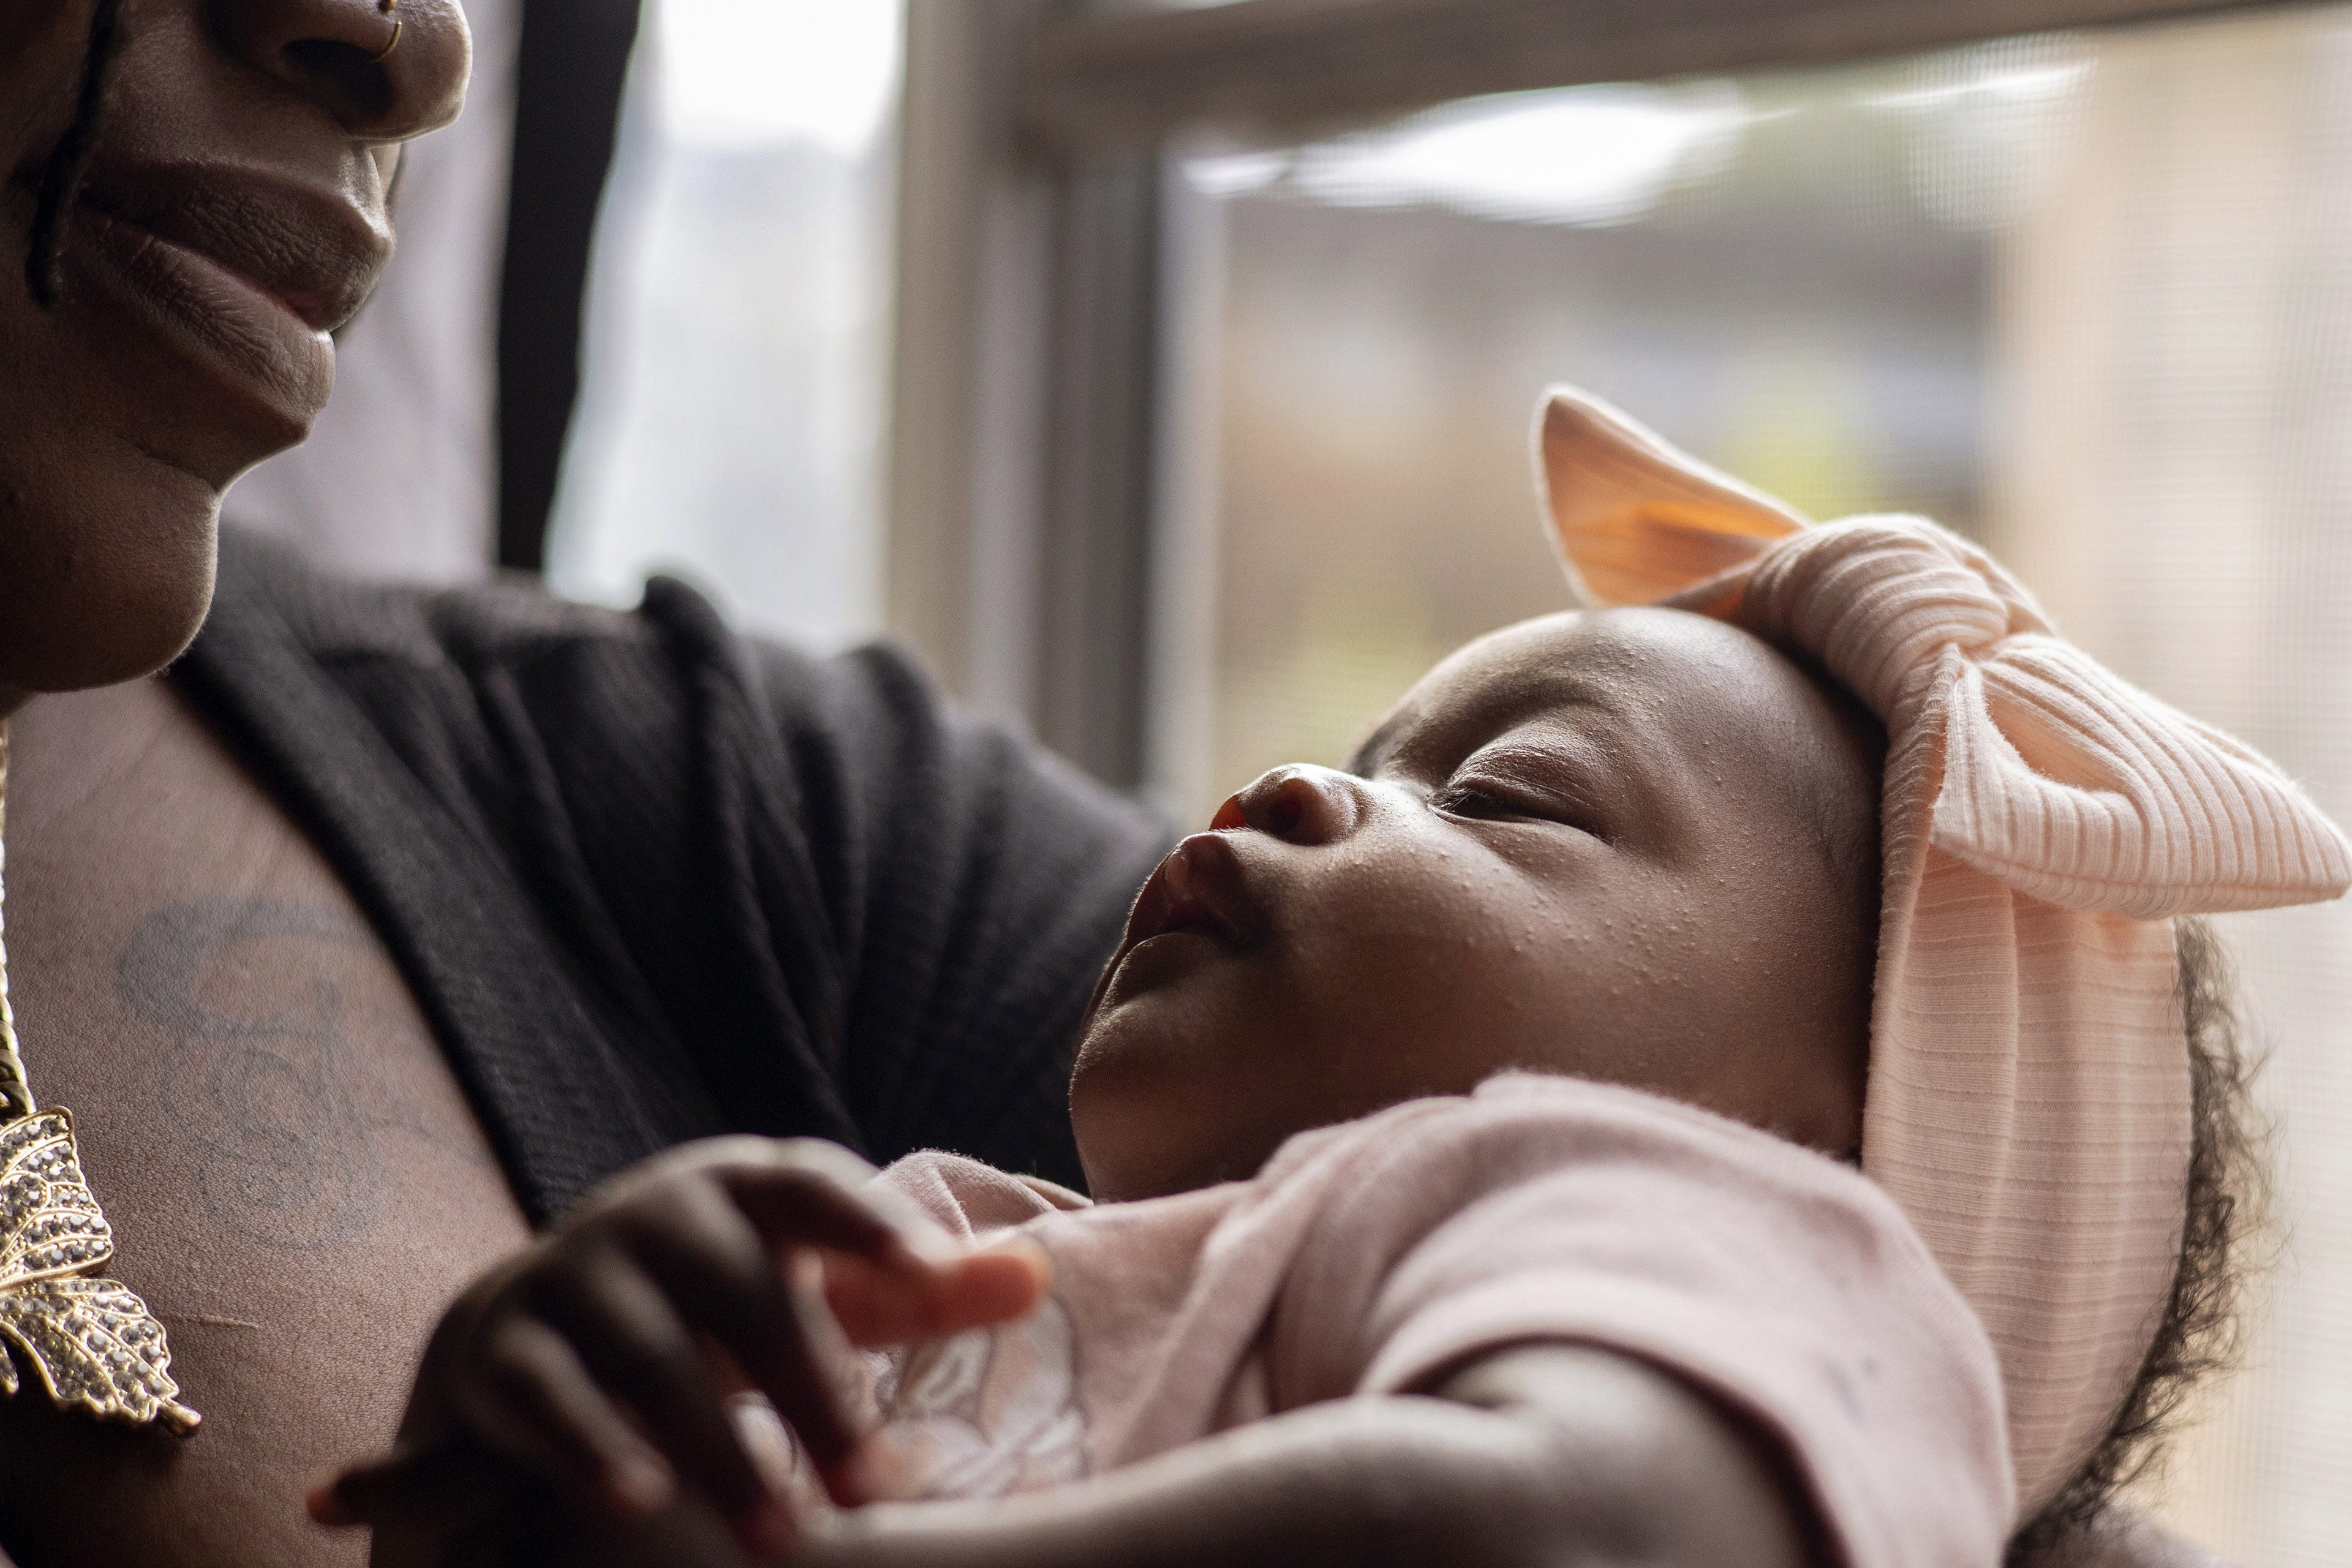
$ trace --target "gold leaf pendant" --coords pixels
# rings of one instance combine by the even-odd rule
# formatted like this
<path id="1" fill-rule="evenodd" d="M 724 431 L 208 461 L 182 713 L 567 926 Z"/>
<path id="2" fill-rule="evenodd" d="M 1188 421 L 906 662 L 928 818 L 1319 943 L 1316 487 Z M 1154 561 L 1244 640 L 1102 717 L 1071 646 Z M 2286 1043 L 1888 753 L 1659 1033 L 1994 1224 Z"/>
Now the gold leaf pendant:
<path id="1" fill-rule="evenodd" d="M 0 1334 L 33 1366 L 57 1405 L 135 1424 L 159 1423 L 182 1436 L 195 1429 L 201 1416 L 178 1400 L 164 1330 L 136 1294 L 115 1281 L 96 1277 L 114 1254 L 110 1229 L 80 1171 L 70 1111 L 53 1108 L 0 1126 Z M 0 1390 L 14 1396 L 20 1382 L 13 1360 L 0 1354 Z"/>
<path id="2" fill-rule="evenodd" d="M 0 1337 L 36 1370 L 55 1404 L 138 1425 L 158 1424 L 183 1436 L 197 1428 L 201 1416 L 178 1400 L 164 1329 L 135 1292 L 100 1275 L 114 1254 L 112 1232 L 80 1169 L 71 1111 L 37 1109 L 24 1069 L 8 995 L 4 927 L 0 927 Z M 0 866 L 4 868 L 7 728 L 0 719 Z M 21 1383 L 16 1359 L 0 1348 L 0 1392 L 14 1397 Z"/>

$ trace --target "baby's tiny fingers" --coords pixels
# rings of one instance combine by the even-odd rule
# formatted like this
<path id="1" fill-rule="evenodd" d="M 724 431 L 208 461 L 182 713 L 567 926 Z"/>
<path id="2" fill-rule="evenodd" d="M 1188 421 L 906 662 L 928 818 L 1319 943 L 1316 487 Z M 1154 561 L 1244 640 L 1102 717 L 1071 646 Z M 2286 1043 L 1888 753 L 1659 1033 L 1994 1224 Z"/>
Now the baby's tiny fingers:
<path id="1" fill-rule="evenodd" d="M 1051 1284 L 1051 1263 L 1044 1249 L 1024 1237 L 914 1273 L 876 1265 L 856 1256 L 834 1255 L 825 1258 L 825 1294 L 832 1311 L 853 1343 L 866 1348 L 940 1337 L 1021 1317 L 1033 1309 Z"/>
<path id="2" fill-rule="evenodd" d="M 864 1254 L 919 1251 L 921 1241 L 909 1229 L 936 1231 L 916 1206 L 870 1187 L 876 1169 L 845 1148 L 816 1139 L 782 1140 L 743 1134 L 705 1139 L 669 1150 L 595 1190 L 574 1213 L 569 1229 L 650 1204 L 658 1205 L 686 1189 L 713 1183 L 733 1201 L 773 1248 L 809 1244 Z"/>
<path id="3" fill-rule="evenodd" d="M 431 1505 L 434 1494 L 469 1468 L 463 1446 L 452 1443 L 426 1448 L 404 1443 L 354 1465 L 312 1488 L 306 1496 L 306 1510 L 312 1521 L 324 1527 L 338 1529 L 376 1524 L 404 1510 Z"/>
<path id="4" fill-rule="evenodd" d="M 835 1169 L 829 1163 L 812 1163 L 791 1144 L 784 1144 L 772 1163 L 734 1164 L 715 1173 L 728 1194 L 772 1250 L 804 1245 L 869 1258 L 880 1263 L 918 1268 L 945 1240 L 918 1209 L 893 1200 L 897 1194 L 846 1180 L 849 1171 Z"/>
<path id="5" fill-rule="evenodd" d="M 1034 1309 L 1052 1286 L 1052 1258 L 1043 1246 L 1024 1236 L 1017 1236 L 958 1259 L 947 1268 L 950 1278 L 943 1293 L 941 1331 L 950 1333 L 1022 1317 Z"/>
<path id="6" fill-rule="evenodd" d="M 701 1488 L 730 1517 L 745 1518 L 767 1501 L 767 1489 L 728 1415 L 724 1394 L 705 1351 L 661 1289 L 624 1252 L 603 1250 L 575 1269 L 564 1288 L 545 1287 L 540 1307 L 594 1381 L 637 1413 L 655 1446 L 677 1473 Z"/>
<path id="7" fill-rule="evenodd" d="M 401 1489 L 402 1456 L 395 1453 L 354 1465 L 339 1475 L 314 1485 L 305 1497 L 306 1513 L 314 1523 L 333 1530 L 366 1525 L 383 1510 L 388 1494 Z"/>
<path id="8" fill-rule="evenodd" d="M 473 1350 L 471 1375 L 457 1392 L 457 1403 L 478 1436 L 551 1484 L 625 1518 L 651 1513 L 667 1503 L 675 1489 L 671 1468 L 604 1394 L 563 1334 L 529 1314 L 514 1313 L 488 1325 Z"/>
<path id="9" fill-rule="evenodd" d="M 313 1489 L 307 1500 L 313 1520 L 331 1527 L 364 1524 L 374 1531 L 370 1561 L 380 1568 L 499 1568 L 516 1560 L 515 1545 L 545 1535 L 544 1516 L 557 1507 L 576 1517 L 581 1511 L 573 1504 L 556 1505 L 557 1493 L 538 1485 L 527 1472 L 468 1438 L 455 1436 L 428 1443 L 404 1442 Z"/>
<path id="10" fill-rule="evenodd" d="M 821 1303 L 803 1301 L 744 1214 L 716 1187 L 682 1191 L 661 1209 L 624 1226 L 622 1235 L 649 1279 L 658 1281 L 683 1321 L 724 1346 L 822 1467 L 838 1463 L 857 1441 L 832 1371 L 849 1351 Z"/>

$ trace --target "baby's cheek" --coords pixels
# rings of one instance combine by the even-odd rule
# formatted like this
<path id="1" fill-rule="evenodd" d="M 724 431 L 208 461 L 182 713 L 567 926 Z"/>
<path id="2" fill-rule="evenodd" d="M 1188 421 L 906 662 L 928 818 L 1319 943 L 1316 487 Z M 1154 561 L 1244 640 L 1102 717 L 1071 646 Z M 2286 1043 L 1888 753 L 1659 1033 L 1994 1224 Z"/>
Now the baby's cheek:
<path id="1" fill-rule="evenodd" d="M 1302 1068 L 1297 1094 L 1302 1121 L 1316 1126 L 1350 1119 L 1418 1095 L 1466 1092 L 1500 1067 L 1523 1064 L 1530 1038 L 1548 1039 L 1561 1015 L 1565 975 L 1538 933 L 1494 924 L 1416 919 L 1402 906 L 1327 934 L 1298 958 L 1286 1001 L 1283 1031 Z"/>
<path id="2" fill-rule="evenodd" d="M 1690 988 L 1706 984 L 1687 921 L 1663 913 L 1631 889 L 1581 888 L 1578 900 L 1541 897 L 1538 889 L 1503 888 L 1487 899 L 1459 901 L 1444 919 L 1421 920 L 1405 905 L 1360 933 L 1344 958 L 1347 984 L 1327 991 L 1333 1022 L 1344 1019 L 1344 1038 L 1333 1043 L 1355 1058 L 1347 1067 L 1387 1086 L 1419 1086 L 1417 1092 L 1465 1092 L 1496 1071 L 1515 1067 L 1643 1083 L 1674 1053 L 1664 1047 L 1688 1017 Z"/>

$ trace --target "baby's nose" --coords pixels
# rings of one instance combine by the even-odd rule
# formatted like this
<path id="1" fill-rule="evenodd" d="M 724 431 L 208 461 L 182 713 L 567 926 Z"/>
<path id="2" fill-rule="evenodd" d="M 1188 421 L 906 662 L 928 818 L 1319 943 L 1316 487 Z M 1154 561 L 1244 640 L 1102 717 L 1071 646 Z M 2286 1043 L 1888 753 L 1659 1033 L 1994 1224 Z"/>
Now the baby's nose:
<path id="1" fill-rule="evenodd" d="M 1353 778 L 1329 769 L 1306 764 L 1288 764 L 1268 771 L 1221 806 L 1211 825 L 1216 830 L 1252 828 L 1290 843 L 1310 846 L 1330 844 L 1349 835 L 1362 816 L 1362 804 Z"/>

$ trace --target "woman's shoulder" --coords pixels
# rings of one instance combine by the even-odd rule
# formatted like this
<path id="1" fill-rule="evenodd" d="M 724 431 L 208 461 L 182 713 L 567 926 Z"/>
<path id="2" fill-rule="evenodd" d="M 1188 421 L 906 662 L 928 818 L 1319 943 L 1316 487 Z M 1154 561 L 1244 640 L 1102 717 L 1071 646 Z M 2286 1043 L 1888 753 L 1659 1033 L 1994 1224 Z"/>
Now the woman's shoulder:
<path id="1" fill-rule="evenodd" d="M 290 719 L 295 706 L 357 705 L 372 721 L 413 739 L 420 723 L 450 732 L 467 729 L 486 699 L 536 728 L 573 738 L 647 746 L 665 731 L 698 723 L 735 730 L 774 775 L 823 773 L 819 794 L 854 808 L 843 792 L 891 791 L 916 772 L 960 800 L 982 779 L 1046 800 L 1055 829 L 1082 828 L 1147 868 L 1168 840 L 1167 824 L 1131 796 L 1090 781 L 1013 729 L 965 716 L 909 652 L 887 637 L 828 656 L 737 633 L 709 600 L 685 582 L 656 576 L 636 608 L 625 610 L 563 600 L 535 577 L 506 572 L 457 586 L 355 581 L 320 570 L 289 544 L 230 528 L 223 531 L 214 612 L 178 671 L 215 704 L 254 710 L 266 690 Z"/>
<path id="2" fill-rule="evenodd" d="M 458 584 L 352 579 L 321 569 L 292 544 L 234 528 L 222 530 L 214 609 L 188 657 L 203 665 L 272 652 L 285 660 L 323 667 L 375 661 L 423 670 L 480 670 L 583 649 L 678 658 L 719 656 L 735 643 L 715 608 L 684 584 L 656 579 L 642 606 L 633 611 L 572 602 L 553 595 L 537 576 L 506 571 Z"/>
<path id="3" fill-rule="evenodd" d="M 964 719 L 908 658 L 885 646 L 823 658 L 735 635 L 708 601 L 683 584 L 657 580 L 634 612 L 571 605 L 519 578 L 452 588 L 354 584 L 320 573 L 283 545 L 225 534 L 215 611 L 174 679 L 311 832 L 380 919 L 419 927 L 410 952 L 451 953 L 446 983 L 420 973 L 420 989 L 447 996 L 457 1038 L 545 1035 L 480 982 L 482 946 L 550 949 L 536 972 L 562 976 L 641 1079 L 663 1141 L 719 1128 L 831 1137 L 884 1159 L 931 1144 L 1075 1179 L 1063 1099 L 1068 1038 L 1087 994 L 1168 833 L 1155 816 L 1008 732 Z"/>

